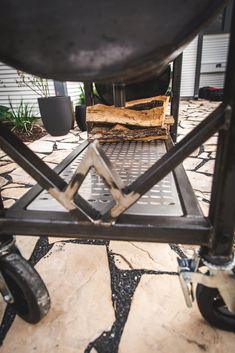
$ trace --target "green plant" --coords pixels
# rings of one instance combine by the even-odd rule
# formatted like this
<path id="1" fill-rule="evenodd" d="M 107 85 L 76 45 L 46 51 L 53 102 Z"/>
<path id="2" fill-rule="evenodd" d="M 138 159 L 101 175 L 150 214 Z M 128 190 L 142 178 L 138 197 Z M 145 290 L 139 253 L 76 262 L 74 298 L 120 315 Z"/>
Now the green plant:
<path id="1" fill-rule="evenodd" d="M 79 98 L 76 105 L 84 105 L 85 103 L 85 93 L 84 86 L 83 84 L 79 84 L 79 85 L 81 91 L 79 95 Z M 93 97 L 97 97 L 98 98 L 99 96 L 94 83 L 93 85 L 92 83 L 92 92 L 91 92 Z"/>
<path id="2" fill-rule="evenodd" d="M 12 118 L 12 113 L 8 110 L 10 110 L 10 108 L 5 106 L 0 105 L 0 121 L 3 122 L 7 122 L 11 120 Z"/>
<path id="3" fill-rule="evenodd" d="M 34 75 L 30 75 L 18 70 L 17 72 L 19 79 L 15 81 L 18 85 L 18 87 L 23 87 L 25 86 L 32 90 L 34 92 L 41 97 L 49 97 L 50 94 L 49 89 L 48 80 Z"/>
<path id="4" fill-rule="evenodd" d="M 25 132 L 30 133 L 32 129 L 35 122 L 34 109 L 33 105 L 27 104 L 29 103 L 24 103 L 22 98 L 20 104 L 16 107 L 14 107 L 10 99 L 9 98 L 9 102 L 11 111 L 11 115 L 8 120 L 10 124 L 14 125 L 13 126 L 12 130 L 17 130 Z"/>
<path id="5" fill-rule="evenodd" d="M 77 105 L 84 105 L 85 103 L 85 96 L 84 85 L 82 84 L 79 85 L 81 91 L 79 95 L 79 96 L 78 100 Z"/>

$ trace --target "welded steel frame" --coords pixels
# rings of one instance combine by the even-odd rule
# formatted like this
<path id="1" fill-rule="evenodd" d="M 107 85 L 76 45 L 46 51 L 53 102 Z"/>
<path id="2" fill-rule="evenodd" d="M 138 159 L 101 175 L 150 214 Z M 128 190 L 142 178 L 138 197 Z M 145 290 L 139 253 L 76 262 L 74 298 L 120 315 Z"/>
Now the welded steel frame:
<path id="1" fill-rule="evenodd" d="M 231 259 L 232 253 L 235 211 L 235 189 L 234 185 L 235 177 L 235 11 L 233 11 L 233 21 L 226 78 L 224 102 L 212 113 L 177 144 L 167 143 L 168 152 L 135 181 L 122 191 L 127 194 L 132 193 L 142 195 L 172 171 L 174 175 L 184 212 L 182 217 L 165 217 L 140 216 L 121 214 L 116 220 L 100 219 L 100 215 L 85 201 L 78 196 L 74 203 L 83 204 L 83 213 L 77 209 L 70 212 L 53 212 L 31 211 L 26 210 L 27 205 L 44 189 L 63 193 L 66 187 L 66 183 L 57 173 L 65 168 L 83 149 L 87 147 L 87 143 L 83 144 L 53 171 L 13 134 L 0 124 L 0 147 L 39 183 L 33 189 L 11 208 L 3 210 L 1 201 L 0 236 L 4 237 L 8 234 L 41 235 L 68 237 L 74 237 L 86 239 L 109 239 L 197 244 L 202 245 L 203 257 L 207 256 L 212 262 L 223 263 Z M 205 218 L 197 205 L 194 194 L 180 163 L 216 132 L 219 132 L 216 160 L 209 217 Z"/>

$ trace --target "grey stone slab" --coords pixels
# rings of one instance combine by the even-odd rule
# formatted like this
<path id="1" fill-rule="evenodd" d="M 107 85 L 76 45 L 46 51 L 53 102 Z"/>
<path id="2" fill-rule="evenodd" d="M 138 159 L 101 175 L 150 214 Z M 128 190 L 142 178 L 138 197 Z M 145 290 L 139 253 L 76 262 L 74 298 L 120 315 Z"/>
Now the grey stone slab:
<path id="1" fill-rule="evenodd" d="M 49 134 L 47 134 L 47 135 L 41 138 L 40 141 L 46 141 L 53 142 L 60 141 L 64 140 L 64 139 L 72 136 L 72 134 L 65 135 L 61 136 L 52 136 Z"/>
<path id="2" fill-rule="evenodd" d="M 180 134 L 187 135 L 190 131 L 191 133 L 192 128 L 178 128 L 177 132 L 178 130 L 178 134 Z"/>
<path id="3" fill-rule="evenodd" d="M 40 237 L 34 236 L 29 236 L 20 235 L 16 236 L 16 244 L 18 247 L 23 257 L 27 260 L 29 259 L 32 253 L 39 238 Z"/>
<path id="4" fill-rule="evenodd" d="M 198 158 L 203 159 L 208 159 L 209 157 L 209 153 L 205 152 L 201 153 L 198 157 Z"/>
<path id="5" fill-rule="evenodd" d="M 180 142 L 184 137 L 184 135 L 178 135 L 177 138 L 177 142 Z"/>
<path id="6" fill-rule="evenodd" d="M 1 166 L 0 167 L 0 174 L 8 173 L 12 171 L 17 168 L 17 164 L 15 163 L 8 163 L 8 164 Z"/>
<path id="7" fill-rule="evenodd" d="M 8 183 L 8 180 L 0 176 L 0 188 L 1 188 Z"/>
<path id="8" fill-rule="evenodd" d="M 17 188 L 10 188 L 2 190 L 1 195 L 2 193 L 2 196 L 7 198 L 18 199 L 25 194 L 28 190 L 27 188 L 19 187 Z"/>
<path id="9" fill-rule="evenodd" d="M 50 293 L 52 305 L 48 315 L 39 323 L 36 326 L 27 324 L 17 317 L 8 333 L 1 349 L 1 353 L 29 353 L 38 352 L 42 353 L 46 352 L 67 353 L 84 353 L 87 345 L 104 331 L 109 330 L 115 320 L 114 311 L 111 298 L 111 293 L 110 276 L 106 251 L 105 246 L 99 246 L 57 243 L 53 247 L 49 254 L 38 263 L 36 267 L 45 282 Z"/>
<path id="10" fill-rule="evenodd" d="M 2 161 L 13 162 L 13 160 L 7 155 L 6 155 L 2 157 L 1 160 Z"/>
<path id="11" fill-rule="evenodd" d="M 197 170 L 198 172 L 212 174 L 214 173 L 214 169 L 215 161 L 213 160 L 208 160 L 204 165 Z"/>
<path id="12" fill-rule="evenodd" d="M 15 202 L 15 200 L 13 199 L 6 199 L 8 200 L 3 200 L 3 204 L 5 208 L 10 208 Z"/>
<path id="13" fill-rule="evenodd" d="M 56 145 L 58 150 L 71 150 L 77 147 L 78 145 L 77 143 L 61 142 L 57 142 Z"/>
<path id="14" fill-rule="evenodd" d="M 207 200 L 208 201 L 210 201 L 211 197 L 211 193 L 208 193 L 204 192 L 203 194 L 203 198 Z"/>
<path id="15" fill-rule="evenodd" d="M 195 190 L 195 194 L 197 197 L 198 198 L 203 199 L 203 195 L 204 195 L 201 191 Z"/>
<path id="16" fill-rule="evenodd" d="M 63 237 L 65 238 L 61 237 L 52 236 L 48 237 L 48 243 L 50 244 L 54 244 L 54 243 L 66 241 L 71 240 L 75 240 L 78 238 L 69 238 Z"/>
<path id="17" fill-rule="evenodd" d="M 2 190 L 3 189 L 7 189 L 21 187 L 23 186 L 23 184 L 17 183 L 10 183 L 7 185 L 3 186 Z"/>
<path id="18" fill-rule="evenodd" d="M 29 174 L 19 167 L 18 168 L 13 171 L 13 172 L 9 174 L 11 176 L 13 183 L 18 183 L 30 185 L 34 185 L 36 182 Z"/>
<path id="19" fill-rule="evenodd" d="M 202 162 L 198 159 L 196 158 L 192 158 L 190 157 L 186 159 L 185 159 L 183 163 L 185 169 L 188 170 L 193 170 Z"/>
<path id="20" fill-rule="evenodd" d="M 193 122 L 197 125 L 203 120 L 207 117 L 207 113 L 206 115 L 202 115 L 195 117 L 191 116 L 191 114 L 188 118 L 188 122 L 189 121 Z"/>
<path id="21" fill-rule="evenodd" d="M 86 140 L 87 140 L 88 136 L 87 138 L 87 131 L 83 131 L 85 132 L 81 132 L 79 135 L 81 139 Z"/>
<path id="22" fill-rule="evenodd" d="M 48 162 L 56 164 L 60 163 L 63 159 L 67 157 L 68 155 L 72 150 L 70 149 L 66 150 L 58 150 L 54 151 L 49 155 L 44 158 L 44 162 Z"/>
<path id="23" fill-rule="evenodd" d="M 216 145 L 218 140 L 218 137 L 216 136 L 214 136 L 210 138 L 205 142 L 205 145 Z"/>
<path id="24" fill-rule="evenodd" d="M 204 150 L 207 152 L 216 152 L 217 148 L 216 145 L 204 145 Z"/>
<path id="25" fill-rule="evenodd" d="M 78 143 L 80 139 L 79 136 L 80 135 L 74 135 L 70 137 L 67 137 L 60 142 L 69 143 Z"/>
<path id="26" fill-rule="evenodd" d="M 43 144 L 41 140 L 40 140 L 32 142 L 29 146 L 29 148 L 35 152 L 43 153 L 47 153 L 47 154 L 52 152 L 53 150 L 54 142 L 48 141 L 43 141 Z"/>
<path id="27" fill-rule="evenodd" d="M 164 353 L 172 352 L 177 353 L 187 352 L 194 353 L 200 353 L 204 352 L 211 353 L 222 353 L 233 352 L 235 343 L 235 335 L 225 332 L 213 328 L 204 321 L 199 313 L 196 305 L 191 309 L 187 309 L 183 296 L 178 277 L 174 276 L 164 275 L 157 276 L 151 275 L 143 275 L 133 298 L 131 308 L 124 330 L 119 347 L 119 353 L 125 353 L 129 352 L 140 353 L 147 353 L 151 352 Z"/>
<path id="28" fill-rule="evenodd" d="M 8 161 L 0 160 L 0 167 L 3 166 L 4 166 L 9 163 Z"/>
<path id="29" fill-rule="evenodd" d="M 183 129 L 188 128 L 188 129 L 192 129 L 198 124 L 193 124 L 193 122 L 185 120 L 181 122 L 180 125 Z"/>
<path id="30" fill-rule="evenodd" d="M 207 176 L 201 173 L 191 171 L 187 171 L 187 174 L 194 190 L 198 190 L 202 192 L 207 192 L 207 193 L 211 191 L 212 182 L 212 178 L 211 176 Z"/>
<path id="31" fill-rule="evenodd" d="M 138 269 L 143 269 L 159 271 L 163 271 L 167 270 L 172 271 L 177 271 L 177 262 L 176 255 L 171 249 L 168 244 L 146 243 L 136 242 L 110 241 L 110 249 L 114 255 L 115 262 L 117 267 L 123 270 Z"/>

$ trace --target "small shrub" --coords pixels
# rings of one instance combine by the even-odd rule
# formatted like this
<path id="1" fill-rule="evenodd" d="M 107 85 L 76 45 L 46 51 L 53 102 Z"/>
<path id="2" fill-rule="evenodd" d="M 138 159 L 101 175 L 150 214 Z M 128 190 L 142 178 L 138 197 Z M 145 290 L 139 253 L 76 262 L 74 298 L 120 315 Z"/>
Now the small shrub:
<path id="1" fill-rule="evenodd" d="M 22 99 L 20 103 L 17 107 L 14 107 L 10 99 L 9 102 L 11 111 L 11 115 L 8 120 L 10 124 L 14 125 L 13 126 L 12 131 L 16 130 L 29 133 L 31 132 L 35 121 L 34 110 L 34 109 L 33 105 L 26 103 L 24 103 Z"/>
<path id="2" fill-rule="evenodd" d="M 80 87 L 81 92 L 80 92 L 78 100 L 76 105 L 84 105 L 85 103 L 85 96 L 84 85 L 82 84 L 79 85 Z"/>

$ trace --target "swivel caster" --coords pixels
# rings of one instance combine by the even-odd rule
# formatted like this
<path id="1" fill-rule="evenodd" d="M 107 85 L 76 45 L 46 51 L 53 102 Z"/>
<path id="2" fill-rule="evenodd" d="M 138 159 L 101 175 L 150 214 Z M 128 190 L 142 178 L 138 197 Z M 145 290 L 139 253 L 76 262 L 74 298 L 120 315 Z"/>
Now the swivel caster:
<path id="1" fill-rule="evenodd" d="M 208 322 L 212 325 L 220 329 L 228 331 L 235 332 L 235 313 L 231 312 L 226 305 L 217 288 L 210 288 L 198 283 L 196 291 L 196 298 L 199 310 L 201 314 L 205 319 Z M 235 296 L 235 292 L 233 295 Z"/>
<path id="2" fill-rule="evenodd" d="M 50 298 L 46 287 L 40 276 L 32 266 L 22 257 L 18 251 L 6 252 L 0 254 L 0 291 L 2 294 L 4 299 L 22 319 L 29 323 L 34 324 L 38 323 L 47 313 L 50 307 Z M 13 248 L 17 249 L 15 244 Z"/>
<path id="3" fill-rule="evenodd" d="M 198 306 L 200 312 L 207 322 L 216 327 L 228 331 L 235 332 L 235 274 L 234 272 L 235 260 L 234 256 L 231 262 L 223 266 L 218 266 L 208 262 L 196 256 L 194 259 L 178 259 L 179 267 L 179 277 L 186 303 L 188 307 L 192 307 L 192 303 L 196 298 Z M 203 267 L 208 269 L 202 272 Z"/>

